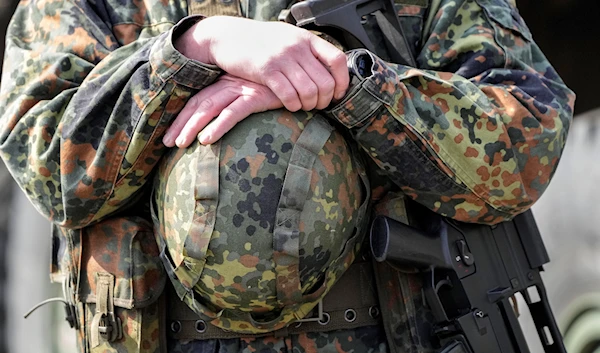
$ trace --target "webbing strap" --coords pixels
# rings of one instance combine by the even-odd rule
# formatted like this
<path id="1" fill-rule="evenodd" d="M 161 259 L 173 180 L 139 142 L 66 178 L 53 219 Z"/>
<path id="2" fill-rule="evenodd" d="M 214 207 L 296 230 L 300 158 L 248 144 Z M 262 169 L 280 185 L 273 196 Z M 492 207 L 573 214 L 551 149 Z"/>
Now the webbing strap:
<path id="1" fill-rule="evenodd" d="M 241 16 L 241 11 L 240 4 L 239 0 L 188 0 L 188 15 L 195 15 L 214 16 L 218 15 L 229 16 Z"/>
<path id="2" fill-rule="evenodd" d="M 99 272 L 96 275 L 96 311 L 94 316 L 90 325 L 90 345 L 92 349 L 98 346 L 104 341 L 111 342 L 122 338 L 123 333 L 121 319 L 115 314 L 114 303 L 114 290 L 115 278 L 111 273 Z"/>
<path id="3" fill-rule="evenodd" d="M 101 320 L 107 320 L 108 314 L 114 312 L 114 308 L 112 304 L 113 289 L 114 283 L 114 276 L 108 273 L 96 273 L 96 284 L 97 290 L 96 294 L 97 298 L 96 305 L 96 311 L 91 323 L 90 336 L 90 344 L 93 349 L 101 344 L 101 334 L 100 332 Z M 105 328 L 106 324 L 104 324 Z"/>
<path id="4" fill-rule="evenodd" d="M 390 55 L 392 62 L 413 67 L 416 67 L 415 60 L 400 23 L 394 12 L 387 11 L 385 14 L 380 11 L 376 11 L 374 14 L 377 22 L 385 40 L 386 46 Z"/>
<path id="5" fill-rule="evenodd" d="M 313 165 L 334 128 L 323 118 L 316 114 L 307 124 L 294 145 L 286 173 L 279 201 L 273 237 L 273 257 L 275 265 L 277 294 L 279 302 L 283 305 L 292 305 L 302 302 L 302 294 L 299 271 L 300 249 L 300 219 L 309 190 L 310 186 Z"/>
<path id="6" fill-rule="evenodd" d="M 209 145 L 200 145 L 196 148 L 198 154 L 196 168 L 190 168 L 190 172 L 196 173 L 194 192 L 195 205 L 194 209 L 195 215 L 188 235 L 185 240 L 184 246 L 187 256 L 196 259 L 205 259 L 208 245 L 213 233 L 216 220 L 216 215 L 219 197 L 219 169 L 221 142 L 217 141 L 216 143 Z M 199 278 L 202 268 L 198 269 L 189 268 L 197 277 L 192 285 L 193 287 Z M 198 212 L 202 215 L 197 216 Z"/>
<path id="7" fill-rule="evenodd" d="M 197 301 L 194 296 L 194 287 L 200 278 L 203 268 L 207 249 L 215 226 L 219 192 L 219 169 L 221 141 L 211 145 L 199 145 L 195 153 L 198 153 L 197 164 L 190 167 L 190 172 L 196 174 L 194 189 L 195 204 L 194 208 L 195 212 L 201 210 L 201 216 L 193 218 L 193 222 L 184 243 L 187 258 L 180 264 L 175 264 L 169 253 L 169 249 L 165 237 L 165 222 L 160 220 L 154 201 L 154 190 L 152 193 L 150 205 L 155 235 L 160 251 L 160 256 L 166 272 L 180 300 L 184 301 L 199 315 L 208 320 L 213 319 L 219 315 Z"/>

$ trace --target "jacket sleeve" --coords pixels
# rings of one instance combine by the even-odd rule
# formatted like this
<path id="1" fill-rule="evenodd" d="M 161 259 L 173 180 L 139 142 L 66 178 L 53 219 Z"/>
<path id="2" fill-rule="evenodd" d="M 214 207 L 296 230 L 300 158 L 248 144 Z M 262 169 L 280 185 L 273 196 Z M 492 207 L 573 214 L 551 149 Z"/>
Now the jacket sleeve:
<path id="1" fill-rule="evenodd" d="M 461 221 L 492 224 L 507 220 L 529 208 L 543 194 L 554 172 L 564 146 L 573 111 L 574 95 L 565 85 L 532 40 L 531 35 L 515 8 L 503 0 L 464 0 L 460 1 L 443 1 L 425 38 L 425 44 L 417 58 L 418 68 L 387 63 L 365 50 L 349 52 L 349 66 L 356 75 L 356 83 L 343 101 L 331 110 L 330 115 L 350 129 L 355 139 L 386 175 L 410 197 L 438 213 Z M 372 70 L 362 76 L 356 66 L 360 57 Z"/>
<path id="2" fill-rule="evenodd" d="M 27 0 L 20 3 L 8 30 L 5 65 L 3 72 L 0 102 L 0 153 L 13 176 L 39 211 L 58 225 L 71 228 L 83 227 L 108 215 L 131 203 L 165 149 L 161 139 L 169 123 L 183 107 L 191 94 L 213 82 L 220 73 L 217 68 L 187 59 L 172 46 L 173 37 L 199 19 L 195 18 L 183 19 L 176 27 L 174 22 L 164 21 L 141 30 L 127 31 L 128 35 L 113 32 L 110 16 L 100 2 L 80 0 L 50 1 Z M 139 8 L 142 18 L 147 9 Z M 136 6 L 144 6 L 145 2 L 135 2 Z"/>

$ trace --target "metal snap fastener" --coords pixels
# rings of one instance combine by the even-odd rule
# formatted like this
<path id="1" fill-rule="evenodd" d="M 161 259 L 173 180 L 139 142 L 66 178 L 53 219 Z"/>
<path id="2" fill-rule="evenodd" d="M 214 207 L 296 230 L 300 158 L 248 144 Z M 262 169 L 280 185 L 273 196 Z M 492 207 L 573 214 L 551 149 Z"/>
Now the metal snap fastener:
<path id="1" fill-rule="evenodd" d="M 172 321 L 170 325 L 170 328 L 173 333 L 179 333 L 181 330 L 181 325 L 180 321 Z"/>
<path id="2" fill-rule="evenodd" d="M 369 315 L 374 319 L 378 317 L 379 317 L 380 313 L 378 306 L 371 306 L 369 309 Z"/>
<path id="3" fill-rule="evenodd" d="M 344 314 L 344 317 L 347 322 L 353 322 L 356 320 L 357 316 L 357 314 L 355 310 L 351 309 L 347 309 Z"/>
<path id="4" fill-rule="evenodd" d="M 328 324 L 330 321 L 330 315 L 327 313 L 323 313 L 322 316 L 323 316 L 322 320 L 318 320 L 318 323 L 323 326 Z"/>
<path id="5" fill-rule="evenodd" d="M 195 328 L 197 332 L 202 333 L 203 333 L 207 330 L 207 326 L 205 321 L 203 320 L 197 320 L 195 323 Z"/>

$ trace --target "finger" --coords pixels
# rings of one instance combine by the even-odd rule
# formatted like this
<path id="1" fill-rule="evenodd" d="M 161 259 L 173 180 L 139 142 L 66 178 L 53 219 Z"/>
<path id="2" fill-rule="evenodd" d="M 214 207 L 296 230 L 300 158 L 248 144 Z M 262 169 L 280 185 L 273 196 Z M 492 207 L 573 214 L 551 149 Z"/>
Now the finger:
<path id="1" fill-rule="evenodd" d="M 180 148 L 188 147 L 193 142 L 200 131 L 216 116 L 240 95 L 233 88 L 225 89 L 226 84 L 219 81 L 203 90 L 198 98 L 201 100 L 196 110 L 187 121 L 179 133 L 175 143 Z"/>
<path id="2" fill-rule="evenodd" d="M 300 64 L 305 71 L 316 85 L 318 90 L 316 109 L 325 109 L 330 103 L 334 94 L 335 84 L 335 80 L 328 70 L 324 67 L 322 63 L 317 60 L 311 55 L 306 55 L 300 62 Z"/>
<path id="3" fill-rule="evenodd" d="M 197 110 L 205 110 L 210 109 L 211 102 L 205 102 L 206 98 L 212 96 L 221 90 L 222 83 L 218 82 L 207 87 L 190 98 L 186 104 L 168 128 L 163 138 L 163 142 L 167 147 L 171 147 L 175 146 L 175 139 L 178 137 L 188 121 Z M 217 112 L 215 116 L 219 113 Z"/>
<path id="4" fill-rule="evenodd" d="M 288 110 L 294 112 L 299 110 L 303 107 L 299 98 L 296 90 L 290 81 L 286 77 L 282 72 L 278 71 L 274 71 L 265 78 L 264 82 L 267 87 L 274 93 Z"/>
<path id="5" fill-rule="evenodd" d="M 217 118 L 215 119 L 200 133 L 199 138 L 200 143 L 205 144 L 211 144 L 216 142 L 239 122 L 254 112 L 256 107 L 248 97 L 240 97 L 224 108 Z"/>
<path id="6" fill-rule="evenodd" d="M 196 110 L 199 104 L 200 100 L 197 96 L 199 95 L 197 94 L 190 98 L 184 107 L 179 113 L 167 129 L 165 134 L 163 138 L 163 144 L 168 147 L 172 147 L 175 146 L 175 139 L 176 139 L 187 122 Z"/>
<path id="7" fill-rule="evenodd" d="M 313 110 L 317 106 L 319 91 L 317 86 L 305 70 L 297 63 L 291 63 L 283 67 L 283 73 L 288 79 L 296 91 L 302 105 L 302 110 L 307 111 Z"/>
<path id="8" fill-rule="evenodd" d="M 342 99 L 349 86 L 349 75 L 347 67 L 346 58 L 344 53 L 332 44 L 314 35 L 311 39 L 311 50 L 313 54 L 319 61 L 323 63 L 335 80 L 334 97 L 336 99 Z"/>
<path id="9" fill-rule="evenodd" d="M 263 86 L 253 88 L 251 93 L 240 97 L 233 102 L 219 114 L 219 116 L 210 123 L 201 133 L 199 137 L 200 143 L 205 144 L 210 144 L 216 142 L 230 130 L 239 122 L 252 114 L 269 110 L 278 109 L 283 107 L 282 103 L 276 95 L 270 90 Z"/>

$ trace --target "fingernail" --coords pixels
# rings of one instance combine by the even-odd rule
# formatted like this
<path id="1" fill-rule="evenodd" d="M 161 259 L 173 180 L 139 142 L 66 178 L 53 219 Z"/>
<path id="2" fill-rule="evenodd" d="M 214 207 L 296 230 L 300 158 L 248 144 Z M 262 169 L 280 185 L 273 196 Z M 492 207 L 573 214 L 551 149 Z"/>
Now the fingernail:
<path id="1" fill-rule="evenodd" d="M 185 139 L 182 137 L 178 137 L 176 141 L 176 145 L 179 147 L 180 147 L 185 143 Z"/>
<path id="2" fill-rule="evenodd" d="M 198 137 L 199 140 L 201 144 L 205 145 L 209 142 L 211 137 L 210 133 L 205 132 L 201 132 Z"/>
<path id="3" fill-rule="evenodd" d="M 173 141 L 172 134 L 168 133 L 164 135 L 162 141 L 165 146 L 169 147 L 173 146 Z"/>
<path id="4" fill-rule="evenodd" d="M 340 92 L 335 96 L 336 101 L 337 100 L 339 100 L 343 98 L 346 94 L 346 92 L 344 91 Z"/>

